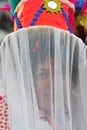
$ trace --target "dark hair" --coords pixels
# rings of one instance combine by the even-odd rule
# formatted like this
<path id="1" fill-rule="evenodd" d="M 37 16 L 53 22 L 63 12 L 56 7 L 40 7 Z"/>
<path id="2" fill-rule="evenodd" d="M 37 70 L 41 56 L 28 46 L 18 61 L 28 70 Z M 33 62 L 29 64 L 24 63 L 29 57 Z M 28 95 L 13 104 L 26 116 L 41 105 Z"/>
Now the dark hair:
<path id="1" fill-rule="evenodd" d="M 79 25 L 76 27 L 77 32 L 78 30 L 78 35 L 77 36 L 82 39 L 82 40 L 85 44 L 86 33 L 84 27 L 85 26 Z"/>
<path id="2" fill-rule="evenodd" d="M 0 11 L 0 29 L 5 30 L 9 32 L 11 32 L 13 29 L 13 23 L 10 18 L 10 15 L 5 11 Z"/>

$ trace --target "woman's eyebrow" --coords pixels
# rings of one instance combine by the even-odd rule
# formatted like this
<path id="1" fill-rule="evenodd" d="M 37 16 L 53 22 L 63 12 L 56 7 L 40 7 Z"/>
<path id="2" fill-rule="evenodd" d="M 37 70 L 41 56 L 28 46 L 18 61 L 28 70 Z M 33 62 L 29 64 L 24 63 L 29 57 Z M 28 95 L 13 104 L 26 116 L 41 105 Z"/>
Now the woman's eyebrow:
<path id="1" fill-rule="evenodd" d="M 50 69 L 49 68 L 45 69 L 46 68 L 40 68 L 40 71 L 47 72 L 45 73 L 49 72 Z"/>

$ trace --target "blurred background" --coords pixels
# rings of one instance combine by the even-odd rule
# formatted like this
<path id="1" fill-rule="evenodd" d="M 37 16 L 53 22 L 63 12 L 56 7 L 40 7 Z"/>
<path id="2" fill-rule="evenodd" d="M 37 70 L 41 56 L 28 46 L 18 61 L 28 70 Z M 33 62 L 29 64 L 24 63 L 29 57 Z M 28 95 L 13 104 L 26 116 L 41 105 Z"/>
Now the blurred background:
<path id="1" fill-rule="evenodd" d="M 0 0 L 0 7 L 4 7 L 2 6 L 9 1 L 6 0 Z"/>
<path id="2" fill-rule="evenodd" d="M 0 45 L 6 35 L 12 32 L 13 30 L 13 21 L 10 14 L 10 6 L 8 2 L 10 1 L 6 0 L 0 0 Z"/>

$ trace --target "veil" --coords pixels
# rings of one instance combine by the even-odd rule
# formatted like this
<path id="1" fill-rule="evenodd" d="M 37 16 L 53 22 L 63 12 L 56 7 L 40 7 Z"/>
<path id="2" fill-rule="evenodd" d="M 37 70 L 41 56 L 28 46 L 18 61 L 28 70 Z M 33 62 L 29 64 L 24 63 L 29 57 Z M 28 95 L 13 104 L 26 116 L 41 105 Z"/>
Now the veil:
<path id="1" fill-rule="evenodd" d="M 24 28 L 10 34 L 6 37 L 1 45 L 0 50 L 1 58 L 0 62 L 1 64 L 3 84 L 0 88 L 0 111 L 4 114 L 0 117 L 2 122 L 0 125 L 0 127 L 9 130 L 87 130 L 87 102 L 86 104 L 87 98 L 87 49 L 81 40 L 74 35 L 68 32 L 54 27 L 46 26 L 33 26 L 35 27 Z M 7 120 L 6 121 L 2 120 L 2 117 Z M 5 110 L 5 109 L 8 111 L 5 115 Z M 4 102 L 5 107 L 2 106 Z"/>

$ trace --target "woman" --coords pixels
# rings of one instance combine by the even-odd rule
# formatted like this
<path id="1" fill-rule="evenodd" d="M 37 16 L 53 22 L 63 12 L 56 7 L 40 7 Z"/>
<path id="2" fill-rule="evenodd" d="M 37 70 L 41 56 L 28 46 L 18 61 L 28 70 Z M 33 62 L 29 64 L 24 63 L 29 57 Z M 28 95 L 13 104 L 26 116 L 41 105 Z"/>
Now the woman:
<path id="1" fill-rule="evenodd" d="M 2 91 L 0 91 L 1 95 L 1 100 L 6 100 L 3 102 L 6 102 L 8 107 L 7 116 L 8 114 L 8 124 L 7 122 L 8 129 L 13 130 L 42 130 L 87 130 L 87 117 L 86 106 L 87 92 L 86 88 L 87 84 L 87 75 L 86 77 L 87 72 L 86 47 L 82 42 L 82 41 L 72 34 L 66 31 L 58 29 L 52 27 L 42 26 L 32 27 L 26 29 L 22 29 L 9 35 L 4 41 L 1 46 L 1 55 L 3 84 Z M 6 124 L 2 122 L 2 126 Z M 4 109 L 1 109 L 3 114 Z"/>

